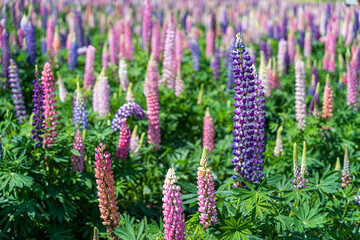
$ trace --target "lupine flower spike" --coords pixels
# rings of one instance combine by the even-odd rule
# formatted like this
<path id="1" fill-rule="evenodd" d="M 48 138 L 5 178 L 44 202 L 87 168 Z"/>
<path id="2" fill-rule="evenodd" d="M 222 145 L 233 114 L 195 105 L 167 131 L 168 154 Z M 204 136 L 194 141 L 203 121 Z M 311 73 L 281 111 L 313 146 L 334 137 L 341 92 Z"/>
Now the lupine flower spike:
<path id="1" fill-rule="evenodd" d="M 319 118 L 321 113 L 320 112 L 320 100 L 319 95 L 320 83 L 317 83 L 316 90 L 311 102 L 310 101 L 309 114 L 310 114 L 317 118 Z"/>
<path id="2" fill-rule="evenodd" d="M 322 117 L 323 118 L 332 118 L 333 108 L 333 90 L 330 84 L 329 77 L 329 75 L 327 75 L 326 82 L 324 90 L 323 102 Z"/>
<path id="3" fill-rule="evenodd" d="M 138 104 L 134 102 L 128 102 L 120 107 L 117 112 L 116 112 L 111 124 L 112 124 L 112 127 L 113 131 L 120 131 L 123 119 L 127 119 L 130 115 L 135 115 L 133 116 L 141 120 L 146 119 L 147 116 L 146 113 L 142 107 Z"/>
<path id="4" fill-rule="evenodd" d="M 205 228 L 218 224 L 216 205 L 216 201 L 215 199 L 216 195 L 215 192 L 215 188 L 212 171 L 209 165 L 208 156 L 208 151 L 205 145 L 202 155 L 200 163 L 200 167 L 198 167 L 197 178 L 198 198 L 199 202 L 198 203 L 199 207 L 198 210 L 200 213 L 200 224 L 204 226 Z"/>
<path id="5" fill-rule="evenodd" d="M 347 186 L 348 186 L 352 185 L 353 179 L 352 180 L 352 175 L 350 169 L 350 165 L 348 151 L 348 147 L 346 144 L 344 159 L 343 168 L 341 176 L 341 183 L 340 187 L 343 188 L 344 188 Z"/>
<path id="6" fill-rule="evenodd" d="M 303 152 L 302 161 L 301 165 L 301 169 L 300 169 L 298 161 L 296 145 L 296 143 L 294 143 L 293 154 L 293 164 L 294 162 L 293 174 L 294 180 L 293 178 L 292 182 L 294 185 L 295 189 L 299 189 L 304 188 L 306 187 L 305 183 L 309 181 L 305 179 L 305 174 L 307 174 L 306 159 L 306 145 L 304 141 Z M 292 190 L 294 190 L 293 187 Z"/>
<path id="7" fill-rule="evenodd" d="M 79 80 L 77 83 L 77 86 L 76 95 L 74 94 L 75 99 L 73 109 L 73 121 L 74 125 L 79 127 L 82 129 L 88 129 L 89 127 L 88 115 L 86 109 L 86 104 L 80 90 Z"/>
<path id="8" fill-rule="evenodd" d="M 103 68 L 94 87 L 93 92 L 93 111 L 98 113 L 100 117 L 106 117 L 110 112 L 110 87 L 107 76 L 105 76 L 105 68 Z"/>
<path id="9" fill-rule="evenodd" d="M 130 146 L 131 132 L 127 124 L 127 123 L 125 118 L 122 122 L 122 123 L 120 131 L 119 142 L 117 150 L 115 156 L 117 158 L 121 158 L 125 163 L 126 158 L 128 154 L 129 148 Z"/>
<path id="10" fill-rule="evenodd" d="M 207 149 L 211 152 L 213 152 L 214 146 L 215 135 L 214 134 L 214 125 L 213 120 L 210 114 L 209 109 L 207 107 L 203 122 L 203 148 L 207 147 Z"/>
<path id="11" fill-rule="evenodd" d="M 305 126 L 306 105 L 305 100 L 305 67 L 303 62 L 299 60 L 298 60 L 295 65 L 295 71 L 296 75 L 295 84 L 295 106 L 296 118 L 298 125 L 298 127 L 302 130 L 304 130 Z"/>
<path id="12" fill-rule="evenodd" d="M 99 232 L 97 228 L 95 227 L 94 226 L 94 231 L 93 240 L 99 240 Z"/>
<path id="13" fill-rule="evenodd" d="M 120 84 L 121 84 L 122 90 L 127 91 L 128 85 L 129 87 L 129 82 L 127 69 L 127 65 L 125 59 L 124 59 L 120 57 L 119 60 L 119 68 L 118 72 Z"/>
<path id="14" fill-rule="evenodd" d="M 118 240 L 118 237 L 115 236 L 112 231 L 117 227 L 120 220 L 120 215 L 118 211 L 117 202 L 117 198 L 116 196 L 113 176 L 113 172 L 111 169 L 111 161 L 109 152 L 104 153 L 105 147 L 101 142 L 96 149 L 95 160 L 95 174 L 97 186 L 98 194 L 99 208 L 103 221 L 103 225 L 107 226 L 107 231 L 110 237 L 114 240 Z"/>
<path id="15" fill-rule="evenodd" d="M 274 156 L 277 157 L 281 155 L 279 154 L 283 154 L 283 145 L 282 136 L 281 134 L 283 130 L 283 128 L 284 127 L 280 126 L 277 131 L 276 144 L 274 150 Z"/>
<path id="16" fill-rule="evenodd" d="M 340 171 L 341 170 L 341 166 L 340 159 L 341 158 L 337 157 L 335 168 L 334 170 L 336 171 Z"/>
<path id="17" fill-rule="evenodd" d="M 37 64 L 35 67 L 35 78 L 33 81 L 33 96 L 32 94 L 33 100 L 33 120 L 32 124 L 34 128 L 32 130 L 32 135 L 31 140 L 33 140 L 37 142 L 37 147 L 41 147 L 42 141 L 43 141 L 44 121 L 44 89 L 40 79 L 39 80 L 38 75 Z"/>
<path id="18" fill-rule="evenodd" d="M 91 87 L 94 85 L 95 81 L 94 69 L 95 57 L 95 48 L 91 45 L 90 44 L 87 48 L 86 55 L 85 67 L 84 80 L 84 89 L 86 89 L 90 86 Z"/>
<path id="19" fill-rule="evenodd" d="M 180 191 L 181 187 L 176 184 L 177 180 L 174 169 L 170 168 L 167 173 L 164 185 L 163 186 L 163 199 L 162 197 L 163 207 L 162 205 L 163 210 L 164 232 L 165 235 L 164 240 L 185 240 L 185 232 L 184 217 L 183 212 L 184 210 L 182 206 L 183 201 L 180 199 L 182 195 Z"/>
<path id="20" fill-rule="evenodd" d="M 71 157 L 72 163 L 72 170 L 75 172 L 82 173 L 82 172 L 84 168 L 84 143 L 82 135 L 79 129 L 77 128 L 76 128 L 74 140 L 73 145 L 73 149 L 79 153 L 79 155 L 75 154 L 72 154 L 72 159 Z"/>
<path id="21" fill-rule="evenodd" d="M 138 148 L 139 144 L 139 136 L 137 132 L 138 128 L 138 125 L 136 125 L 133 130 L 131 135 L 130 144 L 130 153 L 132 153 Z"/>
<path id="22" fill-rule="evenodd" d="M 60 72 L 57 72 L 58 82 L 57 80 L 59 91 L 59 97 L 61 102 L 64 102 L 68 94 L 68 92 L 62 79 L 59 73 Z"/>

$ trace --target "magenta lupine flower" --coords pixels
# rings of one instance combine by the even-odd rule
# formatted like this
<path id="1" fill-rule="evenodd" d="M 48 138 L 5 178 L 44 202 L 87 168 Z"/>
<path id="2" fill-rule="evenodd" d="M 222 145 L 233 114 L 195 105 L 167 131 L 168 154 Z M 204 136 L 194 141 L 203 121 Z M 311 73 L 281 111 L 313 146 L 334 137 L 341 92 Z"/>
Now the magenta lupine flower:
<path id="1" fill-rule="evenodd" d="M 350 64 L 347 64 L 347 105 L 354 110 L 357 111 L 358 95 L 358 91 L 357 74 L 354 67 Z"/>
<path id="2" fill-rule="evenodd" d="M 312 52 L 312 42 L 311 31 L 307 30 L 309 31 L 306 31 L 305 37 L 304 50 L 304 56 L 306 57 L 310 57 Z"/>
<path id="3" fill-rule="evenodd" d="M 175 34 L 174 27 L 172 23 L 170 23 L 166 29 L 166 33 L 164 47 L 163 63 L 162 78 L 160 82 L 166 84 L 170 89 L 171 87 L 174 73 L 172 72 L 173 62 L 176 59 L 173 59 L 173 53 L 175 45 Z"/>
<path id="4" fill-rule="evenodd" d="M 215 198 L 216 196 L 215 192 L 215 188 L 212 171 L 209 165 L 207 148 L 205 145 L 203 152 L 200 163 L 200 167 L 198 167 L 197 176 L 198 199 L 198 203 L 199 207 L 198 210 L 201 214 L 200 215 L 200 224 L 204 226 L 205 228 L 218 224 L 217 212 L 216 207 L 216 202 Z"/>
<path id="5" fill-rule="evenodd" d="M 149 144 L 155 144 L 155 149 L 160 149 L 161 137 L 160 129 L 159 112 L 159 96 L 158 83 L 157 64 L 152 54 L 147 67 L 148 75 L 147 94 L 146 96 L 148 111 L 149 124 L 148 127 L 148 134 Z"/>
<path id="6" fill-rule="evenodd" d="M 301 130 L 304 130 L 305 126 L 306 105 L 305 98 L 305 67 L 304 63 L 300 60 L 298 60 L 295 64 L 295 72 L 296 76 L 295 81 L 295 106 L 296 118 L 298 126 Z"/>
<path id="7" fill-rule="evenodd" d="M 73 154 L 72 155 L 71 162 L 72 160 L 72 170 L 75 172 L 82 173 L 82 172 L 84 168 L 84 144 L 81 132 L 80 131 L 78 128 L 76 128 L 74 140 L 73 145 L 73 149 L 79 152 L 80 154 L 80 156 Z"/>
<path id="8" fill-rule="evenodd" d="M 130 21 L 126 21 L 125 26 L 124 33 L 124 37 L 126 53 L 124 57 L 129 60 L 133 60 L 134 49 L 132 39 L 132 32 L 131 25 Z"/>
<path id="9" fill-rule="evenodd" d="M 210 152 L 212 152 L 214 148 L 215 136 L 214 129 L 214 125 L 213 120 L 210 114 L 209 109 L 207 107 L 203 122 L 203 148 L 207 147 Z"/>
<path id="10" fill-rule="evenodd" d="M 214 47 L 215 33 L 211 30 L 213 29 L 208 29 L 206 33 L 206 58 L 210 58 L 213 55 L 214 51 Z"/>
<path id="11" fill-rule="evenodd" d="M 329 36 L 328 54 L 329 58 L 328 69 L 329 72 L 334 72 L 336 68 L 336 35 L 332 33 Z"/>
<path id="12" fill-rule="evenodd" d="M 185 228 L 183 212 L 184 210 L 182 206 L 183 201 L 180 199 L 182 195 L 180 191 L 181 187 L 176 184 L 177 180 L 174 169 L 170 168 L 167 173 L 165 181 L 163 187 L 163 199 L 162 197 L 163 204 L 162 209 L 163 207 L 163 214 L 164 228 L 165 240 L 185 240 Z"/>
<path id="13" fill-rule="evenodd" d="M 126 157 L 127 157 L 130 145 L 131 132 L 129 128 L 125 119 L 122 122 L 122 123 L 120 131 L 118 147 L 115 156 L 117 158 L 121 158 L 125 163 Z"/>
<path id="14" fill-rule="evenodd" d="M 110 88 L 109 84 L 108 79 L 105 75 L 105 73 L 104 69 L 103 69 L 100 74 L 93 90 L 93 111 L 98 113 L 100 117 L 106 117 L 110 112 Z"/>
<path id="15" fill-rule="evenodd" d="M 116 196 L 113 176 L 113 172 L 111 169 L 111 161 L 109 152 L 104 152 L 106 146 L 101 143 L 96 149 L 95 160 L 94 164 L 96 165 L 95 172 L 98 194 L 99 208 L 101 215 L 101 219 L 103 219 L 103 225 L 107 226 L 107 231 L 110 237 L 114 240 L 119 239 L 112 232 L 118 225 L 120 221 L 120 215 L 118 211 L 117 202 L 117 198 Z"/>
<path id="16" fill-rule="evenodd" d="M 288 38 L 288 42 L 287 40 L 288 46 L 288 51 L 290 62 L 294 62 L 296 49 L 295 48 L 296 44 L 294 32 L 292 30 L 290 33 L 289 31 Z"/>
<path id="17" fill-rule="evenodd" d="M 161 45 L 161 36 L 160 27 L 160 23 L 158 20 L 154 20 L 152 30 L 151 48 L 151 54 L 153 54 L 155 58 L 155 59 L 158 63 L 160 61 Z"/>
<path id="18" fill-rule="evenodd" d="M 150 2 L 150 0 L 145 0 L 145 3 L 143 15 L 142 32 L 142 47 L 145 51 L 146 48 L 147 50 L 150 43 L 151 34 L 152 20 L 152 11 L 153 7 Z"/>
<path id="19" fill-rule="evenodd" d="M 44 66 L 42 73 L 41 81 L 44 88 L 44 106 L 45 128 L 45 135 L 43 141 L 43 148 L 50 148 L 51 144 L 55 142 L 55 138 L 57 137 L 56 128 L 58 116 L 56 116 L 57 112 L 56 110 L 57 106 L 54 104 L 58 101 L 55 99 L 56 95 L 54 86 L 55 84 L 54 79 L 50 64 L 47 62 Z"/>
<path id="20" fill-rule="evenodd" d="M 110 57 L 110 61 L 114 64 L 116 65 L 118 62 L 118 43 L 116 37 L 115 30 L 111 23 L 108 37 L 109 47 Z"/>
<path id="21" fill-rule="evenodd" d="M 175 82 L 175 94 L 176 96 L 180 96 L 183 91 L 184 91 L 183 82 L 181 75 L 181 66 L 179 63 L 178 67 L 177 74 Z"/>
<path id="22" fill-rule="evenodd" d="M 287 49 L 287 42 L 283 39 L 282 38 L 279 42 L 278 47 L 277 64 L 278 70 L 280 73 L 281 74 L 285 72 L 285 57 Z"/>
<path id="23" fill-rule="evenodd" d="M 46 30 L 46 44 L 48 52 L 51 62 L 54 56 L 54 51 L 53 46 L 54 36 L 55 24 L 55 20 L 52 16 L 51 18 L 49 18 L 47 23 Z"/>
<path id="24" fill-rule="evenodd" d="M 103 47 L 102 54 L 102 68 L 106 69 L 108 68 L 109 58 L 109 54 L 108 49 L 107 42 L 105 42 Z"/>
<path id="25" fill-rule="evenodd" d="M 90 86 L 91 88 L 94 84 L 95 80 L 94 70 L 95 56 L 95 48 L 91 45 L 90 44 L 87 48 L 86 55 L 85 67 L 84 80 L 84 88 L 86 89 Z"/>
<path id="26" fill-rule="evenodd" d="M 24 51 L 24 47 L 27 46 L 22 43 L 24 43 L 25 35 L 25 31 L 21 28 L 20 27 L 17 31 L 18 41 L 19 41 L 19 45 Z"/>

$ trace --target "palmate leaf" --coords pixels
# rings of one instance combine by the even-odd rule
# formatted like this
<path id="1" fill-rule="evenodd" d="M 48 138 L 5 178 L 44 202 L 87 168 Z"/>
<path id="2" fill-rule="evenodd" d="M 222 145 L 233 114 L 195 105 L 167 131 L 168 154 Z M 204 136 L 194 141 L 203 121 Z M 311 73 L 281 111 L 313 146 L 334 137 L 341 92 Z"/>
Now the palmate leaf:
<path id="1" fill-rule="evenodd" d="M 222 235 L 222 239 L 227 240 L 248 240 L 250 235 L 252 234 L 250 230 L 249 230 L 251 226 L 251 222 L 249 221 L 242 223 L 241 219 L 242 220 L 241 216 L 238 220 L 234 219 L 236 218 L 230 217 L 230 219 L 224 221 L 224 225 L 219 228 L 225 231 Z"/>
<path id="2" fill-rule="evenodd" d="M 134 224 L 128 220 L 125 220 L 125 224 L 117 228 L 115 228 L 114 233 L 116 235 L 121 239 L 126 240 L 141 240 L 145 239 L 145 235 L 146 236 L 144 231 L 145 227 L 145 219 L 143 219 L 136 227 L 135 229 Z"/>
<path id="3" fill-rule="evenodd" d="M 161 217 L 159 221 L 160 225 L 157 224 L 157 222 L 151 219 L 151 224 L 147 225 L 146 228 L 147 237 L 151 240 L 155 240 L 157 238 L 162 238 L 164 236 L 163 219 L 162 221 Z"/>
<path id="4" fill-rule="evenodd" d="M 331 194 L 329 193 L 334 193 L 338 192 L 339 184 L 335 182 L 337 181 L 339 177 L 338 175 L 339 173 L 335 171 L 330 171 L 330 167 L 332 166 L 328 166 L 324 171 L 321 178 L 319 178 L 319 173 L 314 171 L 312 175 L 315 177 L 311 179 L 314 185 L 310 188 L 311 190 L 316 189 L 320 191 L 321 192 Z"/>
<path id="5" fill-rule="evenodd" d="M 0 172 L 1 177 L 0 178 L 0 190 L 4 190 L 7 188 L 9 189 L 7 189 L 10 193 L 13 189 L 15 185 L 16 186 L 20 188 L 21 188 L 25 187 L 23 186 L 30 187 L 33 183 L 34 182 L 32 177 L 19 174 L 12 172 Z"/>
<path id="6" fill-rule="evenodd" d="M 293 208 L 296 218 L 294 219 L 294 223 L 298 231 L 303 231 L 304 229 L 311 228 L 315 228 L 322 227 L 326 221 L 325 217 L 329 213 L 320 212 L 319 209 L 319 205 L 312 206 L 310 207 L 309 203 L 310 202 L 306 201 L 302 203 L 301 203 L 299 207 L 297 208 Z"/>

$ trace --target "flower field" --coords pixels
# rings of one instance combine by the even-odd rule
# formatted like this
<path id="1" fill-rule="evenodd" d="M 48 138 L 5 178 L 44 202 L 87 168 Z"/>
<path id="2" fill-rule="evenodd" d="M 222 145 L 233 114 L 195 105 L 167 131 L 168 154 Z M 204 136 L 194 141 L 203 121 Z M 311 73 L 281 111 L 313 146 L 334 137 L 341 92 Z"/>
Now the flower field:
<path id="1" fill-rule="evenodd" d="M 346 6 L 343 2 L 258 0 L 226 1 L 125 0 L 121 1 L 93 0 L 68 1 L 64 0 L 0 0 L 1 69 L 0 90 L 0 239 L 46 239 L 181 240 L 340 239 L 360 240 L 360 117 L 358 107 L 360 76 L 360 53 L 359 6 Z"/>

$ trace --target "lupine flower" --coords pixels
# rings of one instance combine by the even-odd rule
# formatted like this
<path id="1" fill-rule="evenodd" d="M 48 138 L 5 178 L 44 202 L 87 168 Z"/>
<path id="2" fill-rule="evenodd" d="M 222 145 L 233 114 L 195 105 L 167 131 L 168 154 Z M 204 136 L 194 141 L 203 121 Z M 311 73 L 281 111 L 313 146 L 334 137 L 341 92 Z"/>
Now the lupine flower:
<path id="1" fill-rule="evenodd" d="M 148 111 L 149 124 L 148 127 L 148 134 L 149 144 L 154 144 L 156 149 L 160 149 L 161 137 L 160 129 L 159 112 L 159 92 L 157 82 L 158 82 L 157 65 L 153 55 L 152 55 L 149 61 L 147 69 L 148 73 L 148 82 L 147 89 L 148 91 L 146 96 Z"/>
<path id="2" fill-rule="evenodd" d="M 333 112 L 333 90 L 330 84 L 329 78 L 328 75 L 326 81 L 326 82 L 324 90 L 323 101 L 322 118 L 332 118 Z"/>
<path id="3" fill-rule="evenodd" d="M 207 147 L 210 152 L 213 152 L 213 150 L 215 146 L 215 135 L 213 119 L 212 118 L 209 111 L 209 107 L 208 109 L 207 107 L 203 122 L 203 148 Z"/>
<path id="4" fill-rule="evenodd" d="M 283 39 L 282 38 L 279 42 L 278 50 L 277 61 L 278 65 L 277 65 L 279 73 L 282 74 L 285 70 L 285 57 L 287 49 L 286 50 L 287 44 L 287 42 Z"/>
<path id="5" fill-rule="evenodd" d="M 44 66 L 42 73 L 41 81 L 44 88 L 44 102 L 45 130 L 46 132 L 44 138 L 43 144 L 43 148 L 50 148 L 52 143 L 54 143 L 57 136 L 56 130 L 57 120 L 58 118 L 56 109 L 58 105 L 55 105 L 57 101 L 55 98 L 56 96 L 54 85 L 55 85 L 54 79 L 50 64 L 47 62 Z"/>
<path id="6" fill-rule="evenodd" d="M 265 55 L 263 51 L 260 51 L 260 62 L 259 77 L 262 81 L 264 89 L 264 92 L 265 96 L 269 97 L 271 92 L 271 90 L 270 86 L 268 70 L 266 62 Z"/>
<path id="7" fill-rule="evenodd" d="M 146 0 L 145 3 L 143 15 L 142 32 L 142 49 L 147 49 L 150 43 L 151 34 L 152 26 L 152 11 L 153 7 L 150 2 L 150 0 Z"/>
<path id="8" fill-rule="evenodd" d="M 68 57 L 68 66 L 69 70 L 74 70 L 76 68 L 78 59 L 77 48 L 78 48 L 77 45 L 75 37 L 73 37 L 73 41 L 72 39 L 71 44 Z"/>
<path id="9" fill-rule="evenodd" d="M 105 71 L 104 67 L 99 76 L 96 84 L 93 90 L 93 111 L 98 113 L 100 117 L 107 116 L 110 112 L 110 86 L 108 80 L 108 79 L 105 75 Z"/>
<path id="10" fill-rule="evenodd" d="M 133 60 L 134 49 L 132 39 L 132 33 L 131 24 L 128 20 L 125 24 L 124 35 L 125 47 L 126 51 L 126 55 L 124 57 L 129 60 Z"/>
<path id="11" fill-rule="evenodd" d="M 171 23 L 167 26 L 165 40 L 164 45 L 163 66 L 162 73 L 162 77 L 160 82 L 161 84 L 165 84 L 170 88 L 174 88 L 173 84 L 174 74 L 172 71 L 173 63 L 175 60 L 173 57 L 173 53 L 175 49 L 175 33 L 173 24 L 170 22 Z"/>
<path id="12" fill-rule="evenodd" d="M 36 45 L 36 39 L 35 30 L 30 21 L 28 19 L 25 24 L 25 29 L 24 27 L 25 34 L 26 44 L 29 57 L 29 63 L 33 66 L 35 65 L 37 56 Z"/>
<path id="13" fill-rule="evenodd" d="M 181 65 L 183 60 L 183 38 L 180 27 L 178 27 L 176 31 L 175 42 L 175 49 L 176 63 L 179 65 Z"/>
<path id="14" fill-rule="evenodd" d="M 198 210 L 200 213 L 200 224 L 204 226 L 205 228 L 218 224 L 217 212 L 216 207 L 216 203 L 215 196 L 216 198 L 215 190 L 215 186 L 213 178 L 213 174 L 210 166 L 209 165 L 207 148 L 205 145 L 203 152 L 200 163 L 200 167 L 198 167 L 197 176 L 198 199 L 198 203 L 199 207 Z"/>
<path id="15" fill-rule="evenodd" d="M 235 82 L 236 86 L 234 89 L 236 91 L 234 99 L 235 99 L 234 106 L 235 104 L 234 128 L 233 132 L 234 136 L 233 141 L 233 155 L 235 155 L 232 161 L 235 167 L 236 176 L 246 177 L 249 181 L 259 181 L 262 177 L 262 173 L 261 173 L 263 161 L 263 148 L 265 120 L 263 89 L 261 81 L 258 77 L 248 52 L 239 33 L 236 36 L 236 40 L 234 46 L 234 50 L 232 54 L 233 60 Z M 233 187 L 238 187 L 242 185 L 240 182 L 236 182 Z M 236 179 L 235 174 L 232 178 Z M 242 90 L 247 88 L 247 91 Z"/>
<path id="16" fill-rule="evenodd" d="M 319 95 L 320 83 L 318 83 L 316 87 L 316 90 L 311 102 L 310 103 L 309 110 L 309 114 L 315 116 L 313 117 L 319 118 L 321 113 L 320 112 L 320 100 Z"/>
<path id="17" fill-rule="evenodd" d="M 120 215 L 118 211 L 117 202 L 117 198 L 116 196 L 113 176 L 113 172 L 111 169 L 111 161 L 109 152 L 104 153 L 105 147 L 101 142 L 96 149 L 95 160 L 94 164 L 96 165 L 95 172 L 99 201 L 99 208 L 101 215 L 101 219 L 103 219 L 103 225 L 107 226 L 107 231 L 110 237 L 114 240 L 118 240 L 118 237 L 115 236 L 112 231 L 117 227 L 120 221 Z"/>
<path id="18" fill-rule="evenodd" d="M 89 127 L 88 114 L 86 110 L 86 104 L 84 99 L 81 93 L 79 83 L 78 81 L 77 84 L 76 95 L 74 94 L 75 101 L 73 103 L 73 121 L 74 125 L 82 129 L 88 129 Z"/>
<path id="19" fill-rule="evenodd" d="M 353 181 L 352 176 L 350 169 L 350 165 L 348 153 L 348 147 L 346 144 L 344 159 L 344 163 L 342 172 L 341 177 L 341 183 L 340 187 L 343 188 L 344 188 L 347 186 L 348 186 L 352 185 Z"/>
<path id="20" fill-rule="evenodd" d="M 130 146 L 131 132 L 127 124 L 126 119 L 123 119 L 122 122 L 120 132 L 118 147 L 115 156 L 116 158 L 120 158 L 124 160 L 122 161 L 125 161 L 128 154 L 129 148 Z"/>
<path id="21" fill-rule="evenodd" d="M 17 31 L 18 41 L 19 41 L 19 45 L 24 51 L 24 48 L 27 46 L 22 43 L 24 43 L 25 33 L 23 29 L 19 28 Z"/>
<path id="22" fill-rule="evenodd" d="M 311 31 L 307 31 L 305 36 L 304 51 L 304 56 L 306 57 L 310 57 L 312 52 L 312 46 Z"/>
<path id="23" fill-rule="evenodd" d="M 65 102 L 65 100 L 68 94 L 68 92 L 62 79 L 58 71 L 57 73 L 58 79 L 57 84 L 58 82 L 59 93 L 59 97 L 61 102 Z"/>
<path id="24" fill-rule="evenodd" d="M 165 240 L 185 240 L 185 229 L 183 212 L 184 210 L 182 206 L 183 201 L 180 199 L 182 195 L 180 191 L 181 187 L 176 184 L 177 180 L 174 169 L 170 168 L 167 173 L 165 181 L 163 187 L 163 196 L 162 200 L 163 204 L 163 214 L 164 228 Z"/>
<path id="25" fill-rule="evenodd" d="M 109 48 L 110 56 L 110 60 L 113 64 L 117 64 L 118 60 L 118 47 L 117 49 L 118 44 L 114 27 L 113 27 L 111 23 L 108 36 Z"/>
<path id="26" fill-rule="evenodd" d="M 75 172 L 82 173 L 82 172 L 84 168 L 84 144 L 81 132 L 80 131 L 78 128 L 76 128 L 74 140 L 73 145 L 73 149 L 78 152 L 79 152 L 80 156 L 73 154 L 72 155 L 71 162 L 72 160 L 72 170 Z"/>
<path id="27" fill-rule="evenodd" d="M 137 148 L 138 148 L 139 144 L 139 137 L 137 133 L 138 127 L 138 125 L 136 125 L 133 130 L 131 135 L 129 151 L 130 153 L 134 153 Z"/>
<path id="28" fill-rule="evenodd" d="M 10 54 L 9 39 L 9 35 L 6 30 L 3 30 L 1 34 L 1 46 L 2 52 L 1 50 L 2 55 L 1 55 L 2 73 L 2 77 L 4 78 L 8 78 L 8 69 L 10 65 Z"/>
<path id="29" fill-rule="evenodd" d="M 51 62 L 54 55 L 53 43 L 54 39 L 55 20 L 55 19 L 52 17 L 48 19 L 46 30 L 46 43 L 48 54 L 50 58 Z"/>
<path id="30" fill-rule="evenodd" d="M 288 46 L 288 51 L 290 62 L 294 62 L 295 56 L 295 47 L 296 45 L 294 32 L 292 31 L 290 31 L 288 35 L 288 42 L 287 40 Z"/>
<path id="31" fill-rule="evenodd" d="M 206 31 L 206 58 L 210 58 L 213 55 L 215 42 L 214 43 L 215 38 L 215 34 L 211 29 L 208 29 L 207 33 Z"/>
<path id="32" fill-rule="evenodd" d="M 82 15 L 81 10 L 77 10 L 76 12 L 75 19 L 75 27 L 77 43 L 77 45 L 80 49 L 83 45 L 83 37 L 82 20 Z"/>
<path id="33" fill-rule="evenodd" d="M 304 63 L 300 60 L 298 60 L 295 64 L 295 72 L 296 76 L 295 81 L 295 105 L 296 119 L 298 126 L 301 130 L 304 130 L 305 126 L 306 105 L 305 98 L 305 68 Z"/>
<path id="34" fill-rule="evenodd" d="M 347 69 L 347 105 L 354 110 L 357 111 L 358 95 L 358 91 L 357 74 L 354 67 L 350 64 L 348 64 Z"/>
<path id="35" fill-rule="evenodd" d="M 94 69 L 95 55 L 95 48 L 91 45 L 90 44 L 87 48 L 86 55 L 85 67 L 84 80 L 84 87 L 86 90 L 89 86 L 93 86 L 95 81 Z"/>
<path id="36" fill-rule="evenodd" d="M 219 79 L 221 63 L 220 54 L 219 56 L 219 51 L 217 50 L 216 49 L 210 63 L 210 66 L 213 71 L 213 75 L 215 80 L 218 81 Z"/>
<path id="37" fill-rule="evenodd" d="M 178 69 L 176 78 L 175 83 L 175 94 L 176 96 L 180 96 L 183 91 L 184 91 L 183 82 L 181 75 L 181 65 L 178 65 Z"/>
<path id="38" fill-rule="evenodd" d="M 294 169 L 293 167 L 294 176 L 293 174 L 294 180 L 293 178 L 292 182 L 294 185 L 295 189 L 299 189 L 304 188 L 307 186 L 305 185 L 308 181 L 309 180 L 305 179 L 305 175 L 307 175 L 306 155 L 306 144 L 304 141 L 303 146 L 303 152 L 301 165 L 301 169 L 300 169 L 298 161 L 296 146 L 296 143 L 294 143 L 293 155 Z M 290 189 L 294 190 L 293 188 Z"/>
<path id="39" fill-rule="evenodd" d="M 41 147 L 41 145 L 43 140 L 42 133 L 43 135 L 44 125 L 44 113 L 43 115 L 44 109 L 43 107 L 44 103 L 44 91 L 43 86 L 40 79 L 38 78 L 37 67 L 36 65 L 35 70 L 35 78 L 33 81 L 33 96 L 32 94 L 33 100 L 33 109 L 32 109 L 34 114 L 33 117 L 33 123 L 31 124 L 35 127 L 32 130 L 32 136 L 30 139 L 35 141 L 39 143 L 37 143 L 37 147 Z"/>
<path id="40" fill-rule="evenodd" d="M 138 104 L 134 102 L 127 102 L 119 108 L 114 117 L 112 121 L 112 127 L 113 131 L 119 131 L 121 127 L 122 121 L 123 119 L 127 119 L 130 115 L 134 115 L 137 118 L 141 120 L 146 119 L 147 116 L 146 113 L 142 107 Z"/>
<path id="41" fill-rule="evenodd" d="M 231 55 L 234 49 L 234 45 L 232 43 L 229 48 L 229 53 L 226 59 L 227 61 L 227 86 L 226 91 L 228 94 L 230 90 L 233 89 L 234 82 L 234 78 L 233 67 L 231 63 L 232 61 L 232 55 Z"/>
<path id="42" fill-rule="evenodd" d="M 10 59 L 10 65 L 8 69 L 8 81 L 10 84 L 11 91 L 12 95 L 13 103 L 16 113 L 16 117 L 17 117 L 19 123 L 23 123 L 27 118 L 25 105 L 24 98 L 22 92 L 21 84 L 19 79 L 18 70 L 16 64 L 13 59 Z"/>
<path id="43" fill-rule="evenodd" d="M 105 42 L 103 47 L 102 56 L 102 68 L 106 69 L 108 68 L 109 56 L 107 44 L 107 42 Z"/>
<path id="44" fill-rule="evenodd" d="M 276 144 L 274 150 L 274 156 L 277 157 L 281 155 L 279 154 L 283 154 L 283 145 L 282 136 L 281 134 L 283 130 L 283 128 L 284 127 L 280 126 L 277 131 Z"/>
<path id="45" fill-rule="evenodd" d="M 55 29 L 53 43 L 52 49 L 53 47 L 54 54 L 58 53 L 61 49 L 61 45 L 59 33 L 58 26 L 56 26 Z"/>
<path id="46" fill-rule="evenodd" d="M 122 88 L 122 90 L 127 91 L 127 89 L 129 85 L 129 81 L 128 77 L 127 66 L 126 62 L 123 58 L 119 58 L 119 68 L 118 72 L 120 84 Z"/>
<path id="47" fill-rule="evenodd" d="M 161 39 L 160 24 L 158 20 L 154 20 L 153 22 L 152 31 L 151 48 L 151 54 L 153 54 L 155 58 L 155 59 L 158 63 L 160 61 L 160 57 Z"/>
<path id="48" fill-rule="evenodd" d="M 270 80 L 270 86 L 275 89 L 281 89 L 281 86 L 280 77 L 277 70 L 276 69 L 277 65 L 275 57 L 274 56 L 272 63 L 273 63 L 272 68 L 272 77 L 270 78 L 271 82 Z"/>
<path id="49" fill-rule="evenodd" d="M 308 92 L 308 95 L 313 95 L 315 92 L 315 88 L 319 80 L 319 75 L 318 73 L 316 64 L 314 62 L 314 65 L 310 76 L 310 80 Z"/>
<path id="50" fill-rule="evenodd" d="M 200 72 L 200 61 L 201 55 L 200 48 L 198 42 L 194 39 L 190 39 L 190 45 L 192 60 L 193 66 L 193 70 L 198 72 L 199 70 Z"/>

